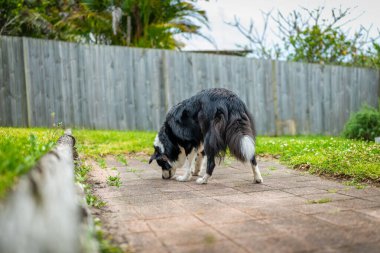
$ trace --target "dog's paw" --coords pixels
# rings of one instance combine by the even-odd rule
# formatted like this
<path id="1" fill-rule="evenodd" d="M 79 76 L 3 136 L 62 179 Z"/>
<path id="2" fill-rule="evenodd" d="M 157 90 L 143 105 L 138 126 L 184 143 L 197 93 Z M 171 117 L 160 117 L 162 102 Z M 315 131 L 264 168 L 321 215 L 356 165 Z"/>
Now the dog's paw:
<path id="1" fill-rule="evenodd" d="M 204 176 L 197 179 L 196 182 L 198 184 L 207 184 L 208 180 L 210 176 L 207 174 L 204 175 Z"/>
<path id="2" fill-rule="evenodd" d="M 186 175 L 182 175 L 184 176 L 180 176 L 176 177 L 176 180 L 180 182 L 185 182 L 191 180 L 189 179 L 191 178 Z"/>
<path id="3" fill-rule="evenodd" d="M 197 184 L 206 184 L 207 182 L 207 180 L 205 180 L 202 178 L 198 178 L 196 181 Z"/>
<path id="4" fill-rule="evenodd" d="M 254 179 L 254 183 L 261 184 L 259 183 L 263 183 L 263 178 L 261 177 L 256 178 Z"/>

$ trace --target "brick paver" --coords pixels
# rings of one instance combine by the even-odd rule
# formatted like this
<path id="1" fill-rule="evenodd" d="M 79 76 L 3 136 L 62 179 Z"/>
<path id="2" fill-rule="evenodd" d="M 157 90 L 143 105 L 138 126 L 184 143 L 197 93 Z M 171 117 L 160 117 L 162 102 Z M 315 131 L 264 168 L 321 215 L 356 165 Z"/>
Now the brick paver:
<path id="1" fill-rule="evenodd" d="M 258 161 L 264 180 L 264 184 L 253 184 L 251 168 L 235 161 L 227 160 L 217 167 L 212 178 L 207 185 L 196 185 L 194 176 L 190 182 L 178 182 L 174 180 L 161 180 L 161 171 L 157 165 L 147 165 L 147 157 L 128 158 L 128 166 L 124 166 L 111 157 L 107 157 L 107 169 L 101 169 L 94 161 L 88 161 L 94 166 L 90 176 L 95 187 L 94 192 L 107 202 L 107 206 L 101 210 L 93 210 L 94 214 L 100 217 L 105 227 L 116 242 L 126 249 L 136 252 L 380 252 L 380 189 L 373 187 L 362 189 L 346 186 L 336 182 L 286 168 L 275 161 Z M 107 176 L 120 173 L 123 185 L 119 188 L 106 185 Z M 325 203 L 312 203 L 319 200 Z"/>

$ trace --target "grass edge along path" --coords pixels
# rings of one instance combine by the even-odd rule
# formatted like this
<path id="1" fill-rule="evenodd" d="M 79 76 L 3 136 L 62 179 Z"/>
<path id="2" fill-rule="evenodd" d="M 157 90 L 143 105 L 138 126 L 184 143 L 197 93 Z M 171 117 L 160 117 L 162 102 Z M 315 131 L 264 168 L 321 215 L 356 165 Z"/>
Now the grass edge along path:
<path id="1" fill-rule="evenodd" d="M 256 154 L 260 155 L 269 155 L 278 157 L 281 162 L 293 168 L 307 170 L 313 174 L 323 174 L 339 178 L 349 179 L 358 182 L 374 183 L 376 185 L 380 185 L 380 145 L 373 142 L 350 140 L 339 137 L 319 136 L 291 136 L 275 137 L 257 136 Z M 109 154 L 116 155 L 121 155 L 141 153 L 148 154 L 152 153 L 152 145 L 156 132 L 132 131 L 81 130 L 74 130 L 78 143 L 78 151 L 86 156 L 95 158 L 102 157 Z"/>
<path id="2" fill-rule="evenodd" d="M 39 158 L 49 151 L 55 144 L 59 137 L 63 134 L 63 130 L 52 128 L 53 129 L 41 128 L 16 128 L 0 127 L 0 200 L 4 197 L 9 189 L 15 184 L 20 176 L 26 173 L 35 165 Z"/>
<path id="3" fill-rule="evenodd" d="M 278 137 L 274 138 L 266 137 L 258 138 L 257 151 L 258 154 L 265 154 L 278 155 L 281 162 L 294 168 L 304 170 L 314 174 L 331 176 L 337 178 L 351 180 L 356 183 L 360 182 L 371 183 L 376 185 L 380 185 L 380 145 L 373 142 L 369 142 L 345 139 L 340 137 L 312 136 L 293 136 L 291 137 Z"/>
<path id="4" fill-rule="evenodd" d="M 93 194 L 92 185 L 87 182 L 88 178 L 88 174 L 92 167 L 84 161 L 79 160 L 75 162 L 75 166 L 74 170 L 75 180 L 77 184 L 80 184 L 84 191 L 85 196 L 87 205 L 93 208 L 100 209 L 108 204 L 99 198 L 99 197 Z M 94 218 L 94 230 L 91 236 L 97 240 L 99 248 L 100 253 L 121 253 L 123 252 L 120 247 L 113 243 L 112 239 L 110 235 L 104 232 L 103 226 L 101 220 L 98 218 Z"/>

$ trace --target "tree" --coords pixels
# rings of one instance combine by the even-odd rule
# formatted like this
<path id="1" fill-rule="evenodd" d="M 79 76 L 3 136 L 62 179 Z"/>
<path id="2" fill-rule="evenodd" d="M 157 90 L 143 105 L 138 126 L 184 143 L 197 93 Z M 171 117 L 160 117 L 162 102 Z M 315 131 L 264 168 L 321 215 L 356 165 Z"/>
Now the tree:
<path id="1" fill-rule="evenodd" d="M 0 35 L 18 35 L 22 34 L 26 36 L 40 37 L 44 36 L 49 37 L 53 34 L 53 31 L 50 23 L 44 16 L 44 12 L 42 13 L 38 10 L 44 5 L 38 2 L 27 2 L 20 0 L 2 0 L 0 3 Z"/>
<path id="2" fill-rule="evenodd" d="M 209 39 L 200 32 L 201 25 L 209 26 L 205 11 L 199 9 L 195 6 L 194 1 L 178 0 L 37 0 L 33 1 L 17 0 L 0 0 L 0 35 L 24 36 L 94 43 L 99 44 L 128 45 L 140 47 L 161 48 L 173 49 L 185 46 L 175 39 L 175 35 L 180 34 L 188 37 L 195 35 Z"/>
<path id="3" fill-rule="evenodd" d="M 322 18 L 325 10 L 322 6 L 313 10 L 306 9 L 296 10 L 286 16 L 279 11 L 275 17 L 271 12 L 263 14 L 265 27 L 260 35 L 252 20 L 248 29 L 242 25 L 236 17 L 234 22 L 229 24 L 235 27 L 247 38 L 249 43 L 245 47 L 253 50 L 254 56 L 258 56 L 262 58 L 286 59 L 292 61 L 297 61 L 315 63 L 336 64 L 353 66 L 380 67 L 379 62 L 379 44 L 377 41 L 380 36 L 376 38 L 368 39 L 370 28 L 366 28 L 362 27 L 350 37 L 348 31 L 344 31 L 342 27 L 354 19 L 348 19 L 351 12 L 351 8 L 343 9 L 331 9 L 331 19 Z M 276 35 L 280 41 L 272 47 L 268 46 L 267 37 L 267 29 L 269 20 L 273 20 L 279 31 Z"/>
<path id="4" fill-rule="evenodd" d="M 201 36 L 207 39 L 200 31 L 201 25 L 209 26 L 205 11 L 196 8 L 192 1 L 168 0 L 121 0 L 112 2 L 107 0 L 84 0 L 84 4 L 96 15 L 101 15 L 109 19 L 107 31 L 112 31 L 112 35 L 107 35 L 113 44 L 122 45 L 129 45 L 141 47 L 162 48 L 181 48 L 183 45 L 173 37 L 177 34 L 196 35 Z M 100 31 L 93 30 L 93 34 L 98 34 Z M 107 17 L 107 13 L 111 13 Z M 100 34 L 104 34 L 103 30 Z"/>
<path id="5" fill-rule="evenodd" d="M 242 24 L 239 18 L 235 16 L 233 22 L 227 22 L 227 24 L 234 27 L 247 39 L 248 43 L 241 45 L 236 45 L 239 47 L 247 51 L 251 51 L 250 56 L 257 58 L 266 59 L 278 59 L 282 57 L 282 50 L 279 46 L 279 44 L 273 44 L 273 47 L 268 46 L 268 27 L 269 21 L 272 17 L 272 11 L 267 13 L 261 12 L 264 21 L 264 25 L 263 30 L 259 32 L 252 18 L 247 28 Z"/>

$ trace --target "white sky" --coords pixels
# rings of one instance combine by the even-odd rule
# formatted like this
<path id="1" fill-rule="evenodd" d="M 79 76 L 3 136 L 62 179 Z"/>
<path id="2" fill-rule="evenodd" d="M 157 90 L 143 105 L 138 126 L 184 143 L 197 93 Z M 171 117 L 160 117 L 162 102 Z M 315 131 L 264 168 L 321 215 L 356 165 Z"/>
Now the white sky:
<path id="1" fill-rule="evenodd" d="M 372 36 L 378 35 L 377 29 L 380 28 L 380 0 L 363 0 L 359 1 L 351 0 L 315 0 L 311 1 L 303 0 L 211 0 L 208 2 L 200 0 L 197 4 L 200 8 L 205 10 L 209 19 L 210 30 L 203 29 L 204 33 L 212 38 L 215 42 L 217 49 L 237 49 L 236 44 L 245 44 L 246 40 L 234 28 L 224 23 L 233 21 L 235 14 L 247 27 L 251 18 L 259 30 L 263 28 L 263 19 L 260 11 L 268 12 L 272 9 L 274 14 L 278 10 L 286 16 L 295 9 L 301 9 L 298 7 L 305 7 L 310 10 L 320 6 L 324 6 L 328 15 L 331 8 L 351 8 L 356 7 L 348 18 L 352 18 L 359 16 L 357 19 L 345 26 L 345 30 L 350 29 L 355 32 L 361 25 L 368 28 L 373 24 L 372 32 Z M 201 38 L 194 36 L 190 41 L 184 41 L 186 45 L 185 50 L 199 50 L 216 49 L 213 45 Z M 273 24 L 272 29 L 276 28 Z"/>

